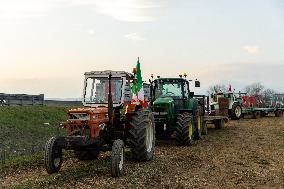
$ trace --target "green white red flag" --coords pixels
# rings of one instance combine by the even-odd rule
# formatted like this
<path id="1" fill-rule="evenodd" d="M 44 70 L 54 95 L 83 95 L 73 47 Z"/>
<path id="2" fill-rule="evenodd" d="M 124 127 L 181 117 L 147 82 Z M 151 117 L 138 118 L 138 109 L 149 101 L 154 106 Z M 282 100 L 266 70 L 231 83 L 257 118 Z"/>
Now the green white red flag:
<path id="1" fill-rule="evenodd" d="M 136 81 L 137 82 L 133 83 L 132 88 L 133 95 L 132 97 L 132 101 L 137 102 L 141 102 L 139 103 L 143 106 L 145 106 L 145 99 L 144 94 L 143 83 L 141 71 L 139 57 L 137 63 L 136 67 L 136 71 L 135 78 L 136 76 Z"/>

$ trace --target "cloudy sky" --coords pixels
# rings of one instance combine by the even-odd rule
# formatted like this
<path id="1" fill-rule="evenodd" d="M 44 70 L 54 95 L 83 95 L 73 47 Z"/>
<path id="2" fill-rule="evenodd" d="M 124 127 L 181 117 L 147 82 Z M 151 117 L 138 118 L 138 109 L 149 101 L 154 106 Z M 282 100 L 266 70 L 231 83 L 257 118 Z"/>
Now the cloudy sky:
<path id="1" fill-rule="evenodd" d="M 269 87 L 284 93 L 284 0 L 278 0 L 146 0 L 0 0 L 0 92 L 13 93 L 45 94 L 47 98 L 69 98 L 82 96 L 83 76 L 84 71 L 110 69 L 131 71 L 136 64 L 137 56 L 141 57 L 142 72 L 145 80 L 149 78 L 150 74 L 165 76 L 174 76 L 186 72 L 192 79 L 199 78 L 202 87 L 197 92 L 205 92 L 210 85 L 218 83 L 231 84 L 238 90 L 253 82 L 260 82 Z"/>

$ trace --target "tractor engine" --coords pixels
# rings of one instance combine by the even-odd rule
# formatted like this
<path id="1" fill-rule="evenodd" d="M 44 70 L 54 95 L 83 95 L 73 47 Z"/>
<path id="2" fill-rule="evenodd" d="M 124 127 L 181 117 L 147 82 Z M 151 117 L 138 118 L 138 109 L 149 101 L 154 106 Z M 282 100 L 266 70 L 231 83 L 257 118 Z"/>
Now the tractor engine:
<path id="1" fill-rule="evenodd" d="M 68 111 L 68 119 L 64 124 L 64 126 L 67 130 L 67 135 L 70 136 L 81 136 L 85 137 L 85 141 L 91 140 L 89 141 L 91 141 L 100 136 L 101 132 L 107 129 L 109 119 L 108 116 L 108 109 L 105 107 L 101 107 L 99 108 L 82 108 L 72 109 Z"/>

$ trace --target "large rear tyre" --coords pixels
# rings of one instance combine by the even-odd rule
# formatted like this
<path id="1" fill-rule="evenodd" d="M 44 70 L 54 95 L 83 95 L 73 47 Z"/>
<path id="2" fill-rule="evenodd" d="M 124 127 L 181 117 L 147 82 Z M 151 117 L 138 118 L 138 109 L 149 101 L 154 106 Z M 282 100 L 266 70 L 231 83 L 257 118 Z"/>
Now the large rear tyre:
<path id="1" fill-rule="evenodd" d="M 240 105 L 238 104 L 233 104 L 232 109 L 232 116 L 231 114 L 232 119 L 237 120 L 239 120 L 242 116 L 242 109 Z"/>
<path id="2" fill-rule="evenodd" d="M 125 158 L 125 154 L 124 145 L 123 141 L 119 139 L 115 140 L 112 147 L 111 164 L 111 176 L 114 177 L 119 177 L 123 175 L 123 166 Z"/>
<path id="3" fill-rule="evenodd" d="M 130 124 L 131 128 L 129 132 L 129 144 L 134 158 L 139 161 L 148 161 L 152 159 L 153 159 L 155 144 L 155 128 L 154 117 L 152 112 L 148 110 L 138 110 L 133 116 L 131 121 Z"/>
<path id="4" fill-rule="evenodd" d="M 177 141 L 179 145 L 191 145 L 193 141 L 193 118 L 192 114 L 186 112 L 181 114 L 180 114 L 177 119 L 178 119 L 177 122 L 176 137 L 176 141 Z"/>
<path id="5" fill-rule="evenodd" d="M 84 161 L 87 160 L 92 160 L 97 158 L 100 152 L 99 150 L 75 150 L 74 152 L 76 157 L 80 160 Z"/>
<path id="6" fill-rule="evenodd" d="M 62 164 L 62 148 L 57 145 L 57 138 L 53 137 L 47 141 L 45 148 L 45 152 L 44 163 L 47 173 L 49 173 L 50 174 L 59 172 L 60 169 Z"/>

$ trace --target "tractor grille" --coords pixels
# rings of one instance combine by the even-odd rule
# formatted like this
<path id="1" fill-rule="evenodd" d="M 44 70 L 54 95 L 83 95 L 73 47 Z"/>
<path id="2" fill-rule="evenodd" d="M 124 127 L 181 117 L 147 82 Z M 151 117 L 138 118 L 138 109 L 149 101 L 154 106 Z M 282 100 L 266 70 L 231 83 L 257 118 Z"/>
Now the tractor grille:
<path id="1" fill-rule="evenodd" d="M 158 105 L 160 106 L 155 106 L 154 108 L 154 112 L 167 112 L 167 108 L 168 107 L 164 106 Z"/>
<path id="2" fill-rule="evenodd" d="M 86 113 L 70 113 L 69 115 L 69 119 L 72 120 L 90 120 L 90 115 Z"/>

